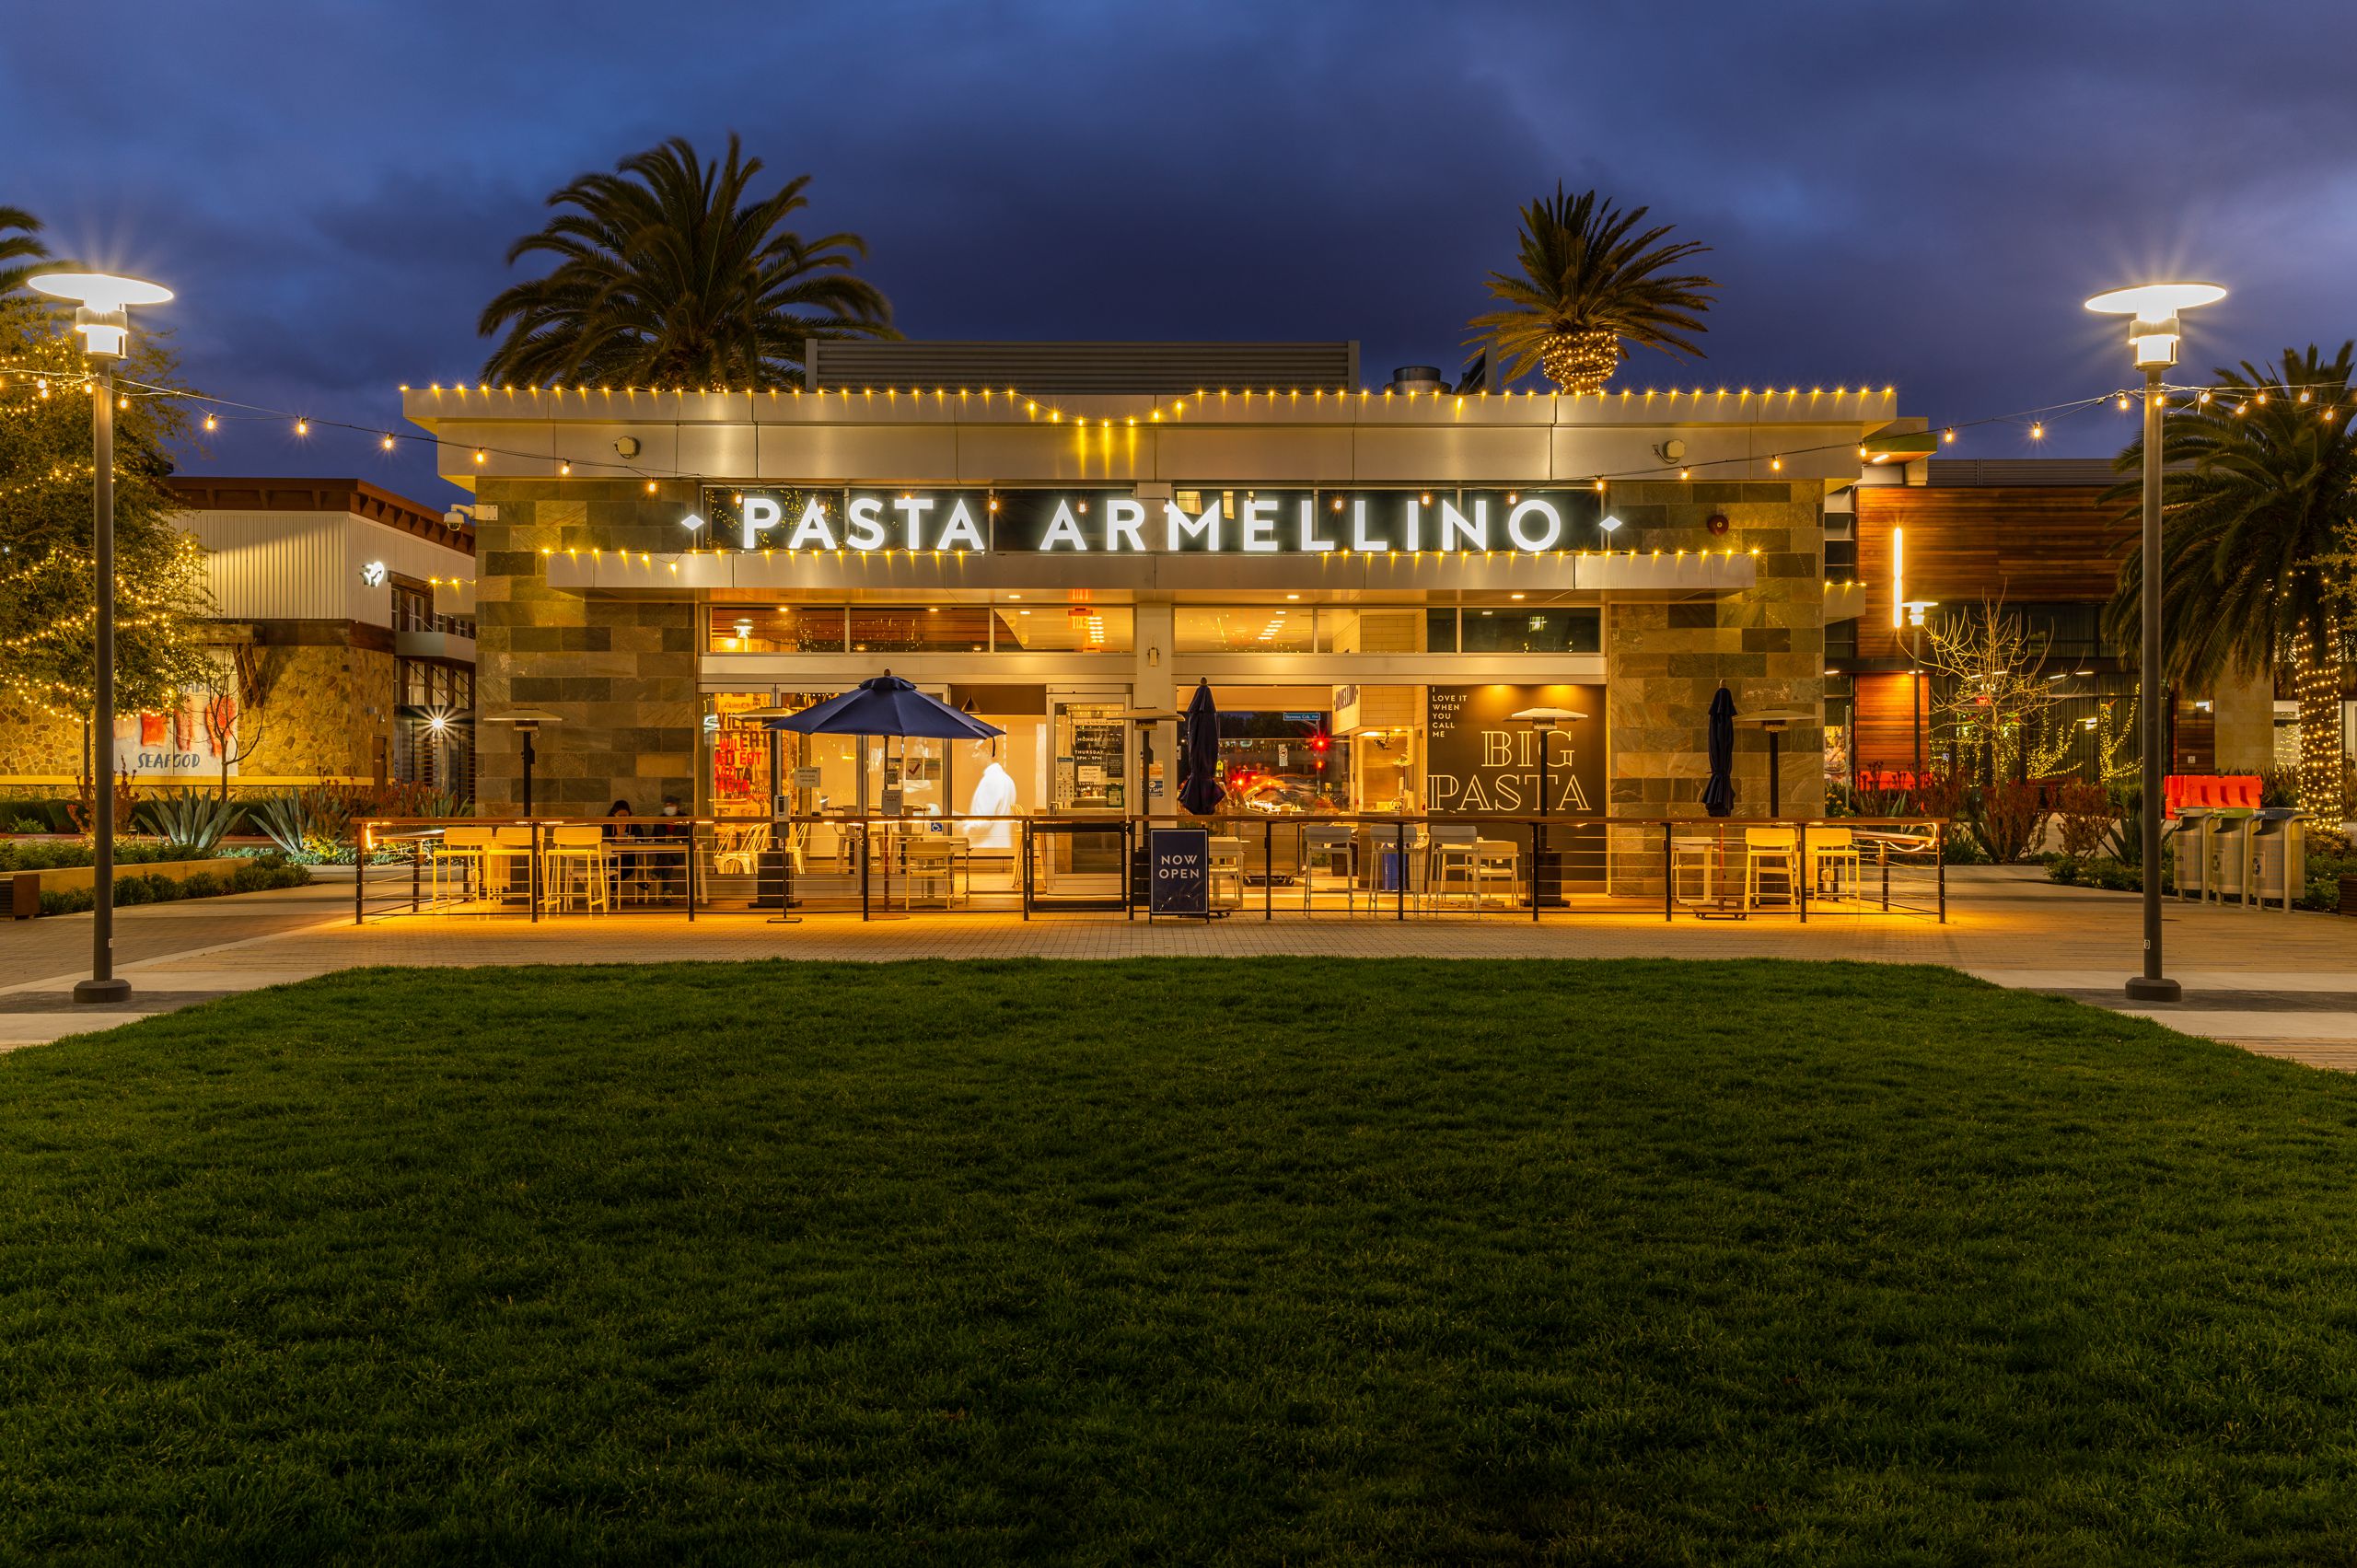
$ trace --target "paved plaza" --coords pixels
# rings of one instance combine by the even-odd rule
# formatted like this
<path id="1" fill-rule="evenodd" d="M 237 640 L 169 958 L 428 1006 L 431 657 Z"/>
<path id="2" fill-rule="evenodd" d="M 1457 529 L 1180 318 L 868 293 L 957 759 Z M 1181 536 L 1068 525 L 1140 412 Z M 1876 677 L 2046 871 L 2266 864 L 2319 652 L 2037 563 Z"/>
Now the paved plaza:
<path id="1" fill-rule="evenodd" d="M 0 931 L 0 1049 L 39 1043 L 228 994 L 359 966 L 464 966 L 802 958 L 830 959 L 1306 956 L 1476 958 L 1782 958 L 1949 965 L 2001 985 L 2052 992 L 2320 1067 L 2357 1071 L 2357 919 L 2168 903 L 2169 969 L 2188 991 L 2181 1005 L 2128 1008 L 2119 981 L 2138 966 L 2141 905 L 2132 896 L 2050 885 L 2030 868 L 1951 872 L 1950 917 L 1817 912 L 1805 926 L 1782 914 L 1735 922 L 1618 913 L 1556 918 L 1541 924 L 1506 917 L 1389 920 L 1240 915 L 1205 924 L 1072 915 L 1023 921 L 1014 914 L 930 915 L 864 924 L 853 916 L 820 915 L 784 926 L 747 914 L 621 914 L 527 922 L 515 916 L 388 916 L 353 924 L 349 880 L 324 880 L 306 889 L 118 911 L 118 967 L 135 989 L 122 1010 L 76 1007 L 69 991 L 88 959 L 87 915 L 11 923 Z"/>

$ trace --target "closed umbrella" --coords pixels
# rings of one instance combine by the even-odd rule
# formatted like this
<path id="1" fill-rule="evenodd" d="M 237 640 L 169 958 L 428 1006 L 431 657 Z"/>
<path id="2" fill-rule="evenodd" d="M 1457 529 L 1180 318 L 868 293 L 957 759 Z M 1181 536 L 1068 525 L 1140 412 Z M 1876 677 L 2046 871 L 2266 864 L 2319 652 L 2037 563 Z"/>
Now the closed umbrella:
<path id="1" fill-rule="evenodd" d="M 798 733 L 981 740 L 1000 737 L 1004 730 L 967 714 L 917 689 L 913 683 L 887 672 L 860 683 L 859 687 L 790 715 L 765 721 L 770 728 Z M 891 868 L 889 854 L 886 856 L 885 901 L 889 912 Z"/>
<path id="2" fill-rule="evenodd" d="M 1185 758 L 1184 777 L 1178 790 L 1178 802 L 1185 810 L 1195 815 L 1210 814 L 1219 804 L 1225 794 L 1217 778 L 1219 736 L 1218 713 L 1207 679 L 1201 680 L 1186 709 L 1182 737 Z"/>
<path id="3" fill-rule="evenodd" d="M 1708 746 L 1711 772 L 1701 797 L 1706 811 L 1713 818 L 1725 818 L 1734 811 L 1735 793 L 1733 782 L 1735 703 L 1729 691 L 1723 684 L 1717 691 L 1709 708 Z"/>

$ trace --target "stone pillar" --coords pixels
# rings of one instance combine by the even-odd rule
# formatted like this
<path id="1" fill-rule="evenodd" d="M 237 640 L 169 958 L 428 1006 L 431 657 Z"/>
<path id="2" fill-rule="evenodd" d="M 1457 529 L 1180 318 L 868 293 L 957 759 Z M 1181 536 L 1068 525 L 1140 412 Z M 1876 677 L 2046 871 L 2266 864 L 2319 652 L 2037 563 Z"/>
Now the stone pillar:
<path id="1" fill-rule="evenodd" d="M 1140 709 L 1178 707 L 1172 666 L 1174 609 L 1170 603 L 1138 603 L 1134 608 L 1134 621 L 1132 704 Z M 1174 722 L 1163 722 L 1151 726 L 1152 751 L 1163 769 L 1163 790 L 1156 796 L 1151 780 L 1141 775 L 1135 786 L 1144 793 L 1147 816 L 1165 817 L 1176 814 L 1178 778 L 1178 727 Z"/>
<path id="2" fill-rule="evenodd" d="M 1708 707 L 1722 681 L 1731 690 L 1739 714 L 1782 706 L 1816 713 L 1817 722 L 1792 725 L 1781 738 L 1781 803 L 1787 817 L 1823 814 L 1824 599 L 1821 505 L 1811 484 L 1743 482 L 1615 484 L 1609 505 L 1624 525 L 1614 540 L 1620 549 L 1757 551 L 1755 587 L 1715 601 L 1619 603 L 1609 607 L 1606 626 L 1609 815 L 1618 818 L 1699 817 L 1708 774 Z M 1769 807 L 1767 736 L 1757 728 L 1737 726 L 1736 757 L 1736 818 L 1766 816 Z M 1616 891 L 1659 893 L 1658 834 L 1615 833 Z M 1707 522 L 1714 514 L 1728 518 L 1727 532 L 1712 534 Z"/>
<path id="3" fill-rule="evenodd" d="M 561 717 L 536 737 L 535 796 L 538 809 L 569 815 L 599 816 L 613 799 L 627 799 L 640 815 L 652 815 L 668 794 L 694 808 L 700 712 L 697 691 L 696 608 L 691 599 L 615 598 L 591 602 L 547 585 L 543 551 L 676 552 L 682 544 L 677 518 L 697 500 L 694 483 L 670 482 L 650 495 L 642 482 L 569 480 L 484 481 L 478 499 L 499 506 L 498 518 L 477 524 L 478 715 L 490 717 L 514 707 L 541 708 Z M 484 723 L 478 728 L 478 811 L 488 816 L 512 815 L 520 806 L 520 741 L 509 726 Z"/>
<path id="4" fill-rule="evenodd" d="M 2250 676 L 2232 668 L 2219 679 L 2212 691 L 2215 765 L 2219 772 L 2243 774 L 2274 772 L 2274 688 L 2271 675 Z"/>

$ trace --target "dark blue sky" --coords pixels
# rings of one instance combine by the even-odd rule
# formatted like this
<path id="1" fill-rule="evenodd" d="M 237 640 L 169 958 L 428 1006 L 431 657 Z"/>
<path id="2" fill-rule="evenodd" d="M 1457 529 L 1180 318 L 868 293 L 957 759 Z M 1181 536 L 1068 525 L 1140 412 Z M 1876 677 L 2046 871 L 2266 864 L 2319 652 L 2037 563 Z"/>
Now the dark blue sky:
<path id="1" fill-rule="evenodd" d="M 678 133 L 715 152 L 734 128 L 775 174 L 812 172 L 811 228 L 861 231 L 904 331 L 918 337 L 1357 337 L 1369 381 L 1403 361 L 1454 363 L 1486 270 L 1511 262 L 1516 204 L 1562 180 L 1640 203 L 1715 250 L 1704 265 L 1723 286 L 1700 367 L 1639 355 L 1626 385 L 1898 383 L 1905 409 L 1945 424 L 2100 391 L 2125 377 L 2117 331 L 2078 307 L 2095 289 L 2165 272 L 2222 280 L 2235 296 L 2197 319 L 2191 357 L 2201 366 L 2357 331 L 2348 277 L 2357 249 L 2357 7 L 2326 4 L 1978 3 L 1287 4 L 699 3 L 147 4 L 109 6 L 108 71 L 92 80 L 86 17 L 64 6 L 17 14 L 0 64 L 0 133 L 17 152 L 0 198 L 44 215 L 54 249 L 171 284 L 181 298 L 147 319 L 171 323 L 190 377 L 209 392 L 324 417 L 394 424 L 396 383 L 472 378 L 484 354 L 476 313 L 511 276 L 501 257 L 565 180 Z M 447 495 L 423 455 L 271 423 L 226 427 L 203 466 L 220 471 L 359 473 L 435 502 Z M 2127 423 L 2107 413 L 2059 430 L 2047 450 L 2106 451 Z M 2025 435 L 2002 428 L 1961 444 L 1957 456 L 2028 452 Z"/>

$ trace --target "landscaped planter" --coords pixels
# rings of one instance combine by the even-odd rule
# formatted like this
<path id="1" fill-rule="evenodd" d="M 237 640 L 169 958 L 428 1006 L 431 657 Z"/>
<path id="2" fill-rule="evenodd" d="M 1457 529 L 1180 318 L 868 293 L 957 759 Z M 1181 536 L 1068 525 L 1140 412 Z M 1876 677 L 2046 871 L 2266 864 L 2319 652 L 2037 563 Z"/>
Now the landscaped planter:
<path id="1" fill-rule="evenodd" d="M 11 915 L 17 919 L 29 919 L 41 913 L 41 895 L 45 892 L 87 891 L 94 887 L 95 866 L 87 865 L 6 873 L 11 888 Z M 161 876 L 176 881 L 185 881 L 190 876 L 203 872 L 228 875 L 239 862 L 215 857 L 199 859 L 134 863 L 116 866 L 116 876 Z"/>

